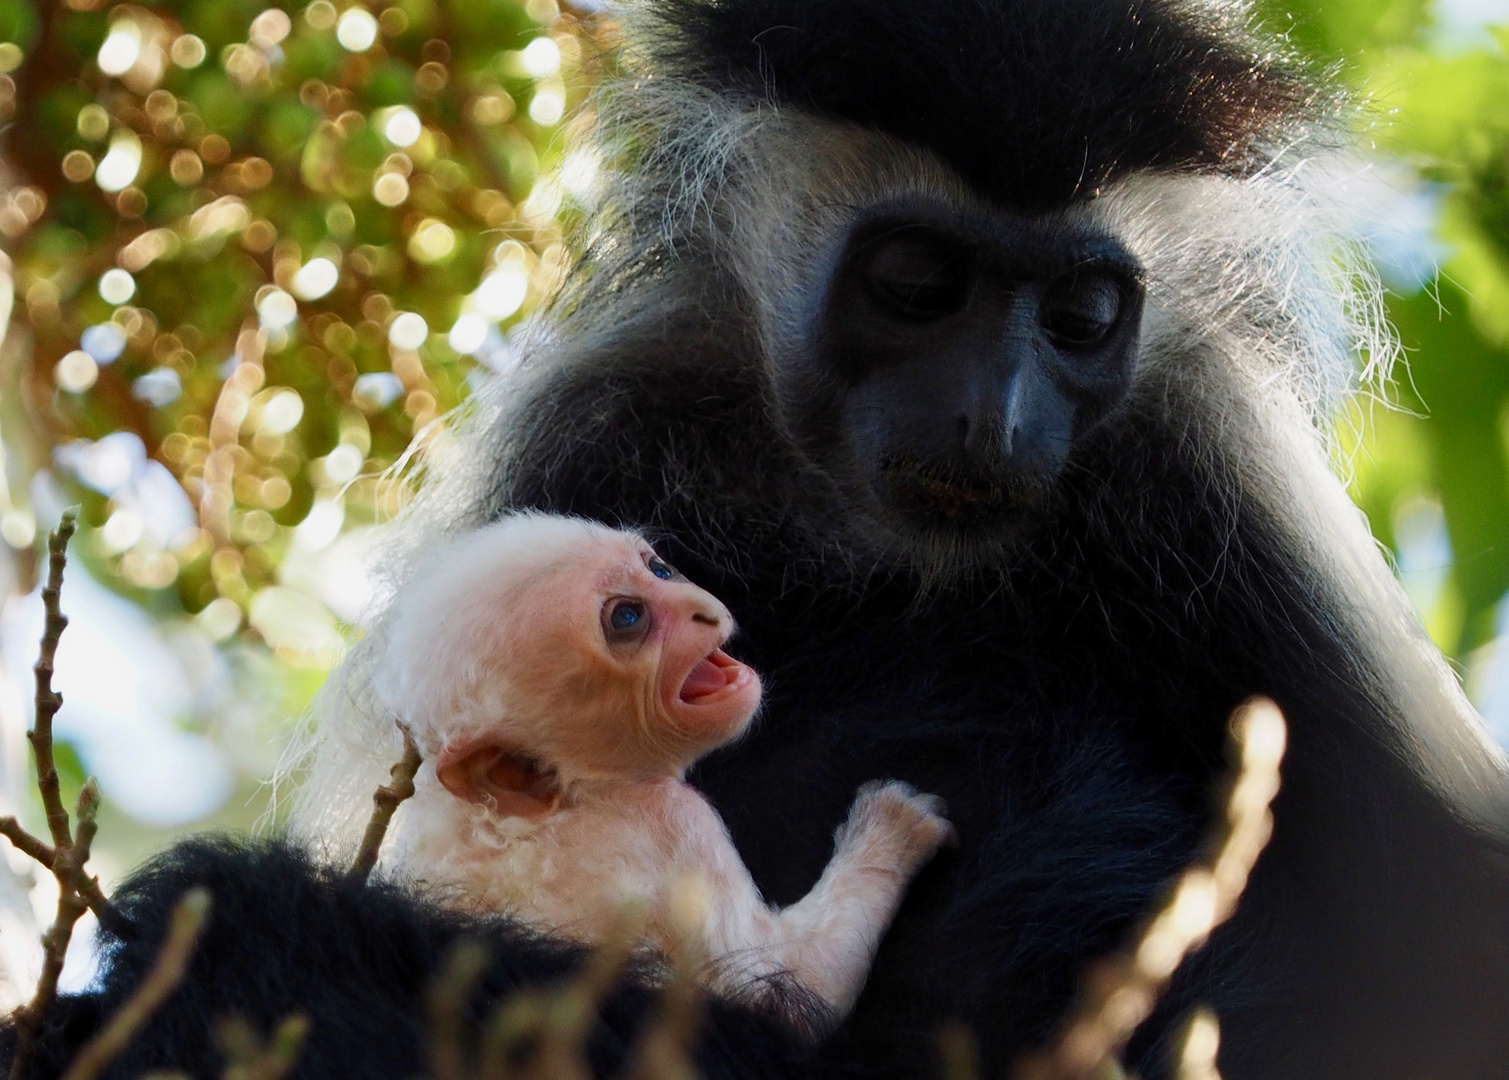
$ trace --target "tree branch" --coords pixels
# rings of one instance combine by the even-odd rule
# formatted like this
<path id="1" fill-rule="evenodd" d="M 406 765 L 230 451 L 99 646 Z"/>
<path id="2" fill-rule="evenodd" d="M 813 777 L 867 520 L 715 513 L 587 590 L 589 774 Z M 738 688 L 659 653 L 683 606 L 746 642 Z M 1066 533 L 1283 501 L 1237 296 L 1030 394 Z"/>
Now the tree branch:
<path id="1" fill-rule="evenodd" d="M 54 845 L 60 850 L 72 844 L 68 815 L 61 799 L 60 784 L 53 753 L 53 721 L 63 702 L 62 696 L 52 688 L 55 654 L 62 633 L 69 621 L 60 608 L 60 593 L 66 559 L 67 544 L 76 529 L 76 511 L 71 509 L 64 513 L 58 527 L 49 538 L 49 576 L 42 593 L 45 611 L 45 623 L 39 658 L 34 668 L 36 683 L 34 726 L 27 736 L 34 751 L 39 789 Z"/>
<path id="2" fill-rule="evenodd" d="M 49 870 L 53 869 L 56 853 L 56 849 L 30 833 L 12 816 L 0 817 L 0 834 L 9 839 L 16 848 L 42 865 Z"/>
<path id="3" fill-rule="evenodd" d="M 76 527 L 75 511 L 67 511 L 49 541 L 49 577 L 43 592 L 45 623 L 39 659 L 34 669 L 36 678 L 35 723 L 28 735 L 36 760 L 39 787 L 54 846 L 31 834 L 13 816 L 0 817 L 0 833 L 10 840 L 18 849 L 55 873 L 57 851 L 72 844 L 68 815 L 63 806 L 53 751 L 53 722 L 63 700 L 51 687 L 56 649 L 69 620 L 60 610 L 60 595 L 68 541 Z M 128 926 L 105 896 L 97 880 L 83 873 L 81 861 L 71 883 L 105 926 L 118 934 Z"/>
<path id="4" fill-rule="evenodd" d="M 63 803 L 53 751 L 53 722 L 63 700 L 52 687 L 56 649 L 69 620 L 61 613 L 60 598 L 68 542 L 76 527 L 76 511 L 68 510 L 49 539 L 50 570 L 44 590 L 44 630 L 36 673 L 36 719 L 28 737 L 35 757 L 38 787 L 54 843 L 50 845 L 21 827 L 14 818 L 0 818 L 0 833 L 52 872 L 60 887 L 55 919 L 42 937 L 43 967 L 32 999 L 13 1014 L 18 1040 L 10 1071 L 11 1080 L 19 1080 L 27 1074 L 43 1021 L 57 995 L 58 985 L 75 925 L 86 910 L 93 907 L 103 924 L 118 932 L 129 927 L 104 896 L 97 881 L 84 871 L 96 833 L 100 798 L 97 783 L 91 777 L 79 792 L 75 833 Z"/>
<path id="5" fill-rule="evenodd" d="M 98 788 L 92 778 L 83 786 L 76 811 L 79 825 L 77 839 L 54 858 L 53 871 L 59 883 L 59 898 L 54 921 L 42 938 L 44 954 L 42 971 L 31 1001 L 17 1010 L 14 1016 L 17 1033 L 17 1047 L 10 1071 L 11 1080 L 20 1080 L 26 1075 L 42 1022 L 56 997 L 58 984 L 75 924 L 87 909 L 87 903 L 74 886 L 75 877 L 80 876 L 96 831 L 95 817 L 99 803 Z"/>
<path id="6" fill-rule="evenodd" d="M 97 879 L 81 873 L 74 884 L 103 926 L 119 936 L 129 932 L 130 924 L 114 907 L 104 893 Z M 53 869 L 57 850 L 29 832 L 12 816 L 0 817 L 0 834 L 9 839 L 16 848 L 49 870 Z"/>
<path id="7" fill-rule="evenodd" d="M 349 875 L 354 882 L 365 883 L 375 865 L 390 821 L 398 806 L 414 794 L 413 779 L 421 763 L 421 757 L 410 733 L 401 727 L 404 743 L 404 755 L 390 770 L 390 784 L 378 787 L 373 795 L 374 809 Z"/>

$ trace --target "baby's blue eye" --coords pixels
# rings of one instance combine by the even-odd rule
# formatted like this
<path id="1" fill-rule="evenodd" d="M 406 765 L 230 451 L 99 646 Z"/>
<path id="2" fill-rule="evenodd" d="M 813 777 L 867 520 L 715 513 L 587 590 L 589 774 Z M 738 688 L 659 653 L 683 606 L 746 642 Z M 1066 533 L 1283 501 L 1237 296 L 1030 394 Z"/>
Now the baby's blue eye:
<path id="1" fill-rule="evenodd" d="M 632 598 L 619 598 L 609 602 L 603 613 L 604 628 L 608 640 L 613 643 L 622 643 L 635 640 L 641 637 L 649 625 L 648 609 L 642 600 Z"/>
<path id="2" fill-rule="evenodd" d="M 663 580 L 672 580 L 679 576 L 673 567 L 657 556 L 652 555 L 647 562 L 647 566 L 653 575 Z"/>

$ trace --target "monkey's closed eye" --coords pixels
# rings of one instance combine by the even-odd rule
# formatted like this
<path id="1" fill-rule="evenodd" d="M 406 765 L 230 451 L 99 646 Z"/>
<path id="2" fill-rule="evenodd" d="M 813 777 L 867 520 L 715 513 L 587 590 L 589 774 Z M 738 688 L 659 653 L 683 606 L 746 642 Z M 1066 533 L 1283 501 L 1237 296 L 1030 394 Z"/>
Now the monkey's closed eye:
<path id="1" fill-rule="evenodd" d="M 618 645 L 635 643 L 644 637 L 650 628 L 650 616 L 646 604 L 637 598 L 620 597 L 611 599 L 604 605 L 602 619 L 605 637 L 610 644 Z"/>
<path id="2" fill-rule="evenodd" d="M 957 312 L 968 303 L 975 275 L 974 260 L 970 253 L 943 238 L 914 229 L 877 240 L 864 254 L 861 269 L 864 284 L 871 299 L 888 313 L 910 321 L 932 321 Z"/>
<path id="3" fill-rule="evenodd" d="M 1049 286 L 1043 298 L 1040 316 L 1042 326 L 1062 345 L 1072 348 L 1089 346 L 1097 343 L 1109 334 L 1119 318 L 1123 304 L 1122 286 L 1114 279 L 1103 274 L 1080 275 L 1060 279 Z"/>

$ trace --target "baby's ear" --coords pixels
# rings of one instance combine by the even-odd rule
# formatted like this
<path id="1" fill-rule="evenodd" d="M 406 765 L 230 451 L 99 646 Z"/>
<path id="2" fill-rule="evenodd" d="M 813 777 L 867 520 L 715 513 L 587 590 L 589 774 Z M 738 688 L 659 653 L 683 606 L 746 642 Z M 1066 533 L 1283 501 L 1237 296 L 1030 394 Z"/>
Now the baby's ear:
<path id="1" fill-rule="evenodd" d="M 437 777 L 448 791 L 464 801 L 491 806 L 500 815 L 529 818 L 541 817 L 554 809 L 559 797 L 559 776 L 554 770 L 533 757 L 501 743 L 485 742 L 443 750 L 437 765 Z"/>

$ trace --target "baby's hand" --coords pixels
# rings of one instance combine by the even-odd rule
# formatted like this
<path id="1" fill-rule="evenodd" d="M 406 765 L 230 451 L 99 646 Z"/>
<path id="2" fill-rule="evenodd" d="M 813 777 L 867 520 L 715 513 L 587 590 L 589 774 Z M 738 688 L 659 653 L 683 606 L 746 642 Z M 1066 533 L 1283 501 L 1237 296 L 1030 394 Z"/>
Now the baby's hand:
<path id="1" fill-rule="evenodd" d="M 840 828 L 836 837 L 838 854 L 862 859 L 866 868 L 890 871 L 908 878 L 929 861 L 939 848 L 956 842 L 955 830 L 945 817 L 946 806 L 939 796 L 920 793 L 906 783 L 892 780 L 870 782 L 861 786 L 846 822 Z"/>

